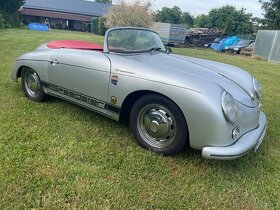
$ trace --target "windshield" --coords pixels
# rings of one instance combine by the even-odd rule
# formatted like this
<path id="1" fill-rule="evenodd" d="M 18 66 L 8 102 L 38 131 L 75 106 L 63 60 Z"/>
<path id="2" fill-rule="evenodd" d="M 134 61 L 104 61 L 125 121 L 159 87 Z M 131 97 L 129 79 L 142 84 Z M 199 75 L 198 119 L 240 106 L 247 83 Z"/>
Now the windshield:
<path id="1" fill-rule="evenodd" d="M 165 52 L 166 50 L 159 36 L 154 32 L 148 30 L 140 29 L 131 29 L 126 28 L 124 29 L 116 29 L 109 32 L 107 40 L 108 48 L 110 52 L 125 53 L 135 53 L 148 52 L 161 51 Z"/>
<path id="2" fill-rule="evenodd" d="M 246 46 L 247 44 L 247 46 L 253 41 L 247 40 L 241 40 L 236 44 L 238 45 L 242 45 Z"/>

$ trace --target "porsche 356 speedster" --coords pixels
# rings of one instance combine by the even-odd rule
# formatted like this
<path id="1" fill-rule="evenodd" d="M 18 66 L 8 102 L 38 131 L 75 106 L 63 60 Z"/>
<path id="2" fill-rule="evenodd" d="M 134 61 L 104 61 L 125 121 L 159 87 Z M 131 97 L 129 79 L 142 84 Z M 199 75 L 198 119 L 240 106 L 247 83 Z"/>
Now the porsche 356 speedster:
<path id="1" fill-rule="evenodd" d="M 247 72 L 239 68 L 217 62 L 172 54 L 163 44 L 158 34 L 148 29 L 129 27 L 118 27 L 107 30 L 103 46 L 87 42 L 63 40 L 50 42 L 42 45 L 35 50 L 19 57 L 16 61 L 10 77 L 16 82 L 20 77 L 23 89 L 28 98 L 33 101 L 43 101 L 48 94 L 74 103 L 118 121 L 123 121 L 129 123 L 131 130 L 137 141 L 142 147 L 164 155 L 173 155 L 180 152 L 184 148 L 188 146 L 194 149 L 201 150 L 203 157 L 213 159 L 236 159 L 251 150 L 257 150 L 262 142 L 266 132 L 266 117 L 262 110 L 262 106 L 260 102 L 261 92 L 261 86 L 257 79 Z"/>

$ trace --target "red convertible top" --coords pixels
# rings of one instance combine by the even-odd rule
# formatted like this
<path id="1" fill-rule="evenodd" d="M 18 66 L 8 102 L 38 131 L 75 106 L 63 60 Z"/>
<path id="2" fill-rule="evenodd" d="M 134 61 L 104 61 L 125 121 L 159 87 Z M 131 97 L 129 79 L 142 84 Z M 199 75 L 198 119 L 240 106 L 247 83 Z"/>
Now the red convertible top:
<path id="1" fill-rule="evenodd" d="M 94 50 L 103 51 L 103 46 L 98 44 L 88 42 L 84 41 L 74 40 L 59 40 L 57 41 L 53 41 L 48 43 L 47 46 L 48 48 L 55 49 L 65 48 L 70 49 L 77 49 L 90 50 Z"/>

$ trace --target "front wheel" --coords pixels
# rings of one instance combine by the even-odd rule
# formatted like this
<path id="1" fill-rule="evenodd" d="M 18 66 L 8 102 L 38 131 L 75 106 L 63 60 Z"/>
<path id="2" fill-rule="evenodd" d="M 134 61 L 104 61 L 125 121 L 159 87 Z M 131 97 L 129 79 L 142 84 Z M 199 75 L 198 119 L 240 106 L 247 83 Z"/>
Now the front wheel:
<path id="1" fill-rule="evenodd" d="M 30 100 L 39 102 L 45 100 L 46 96 L 45 92 L 43 90 L 42 86 L 41 81 L 38 75 L 33 69 L 29 68 L 26 68 L 22 70 L 21 74 L 22 86 L 26 96 L 30 99 Z"/>
<path id="2" fill-rule="evenodd" d="M 180 152 L 186 144 L 188 140 L 188 134 L 187 125 L 184 116 L 181 111 L 175 103 L 168 99 L 164 97 L 159 95 L 152 94 L 141 97 L 133 106 L 130 115 L 130 126 L 133 133 L 138 143 L 143 147 L 152 151 L 165 155 L 173 155 Z"/>

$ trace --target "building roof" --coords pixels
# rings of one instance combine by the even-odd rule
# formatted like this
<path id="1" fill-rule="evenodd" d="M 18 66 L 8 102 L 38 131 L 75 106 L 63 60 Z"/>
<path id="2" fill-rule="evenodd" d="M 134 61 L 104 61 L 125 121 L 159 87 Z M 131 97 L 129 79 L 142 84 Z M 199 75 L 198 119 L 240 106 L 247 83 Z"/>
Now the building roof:
<path id="1" fill-rule="evenodd" d="M 23 8 L 21 11 L 21 14 L 24 15 L 34 16 L 43 17 L 53 18 L 69 20 L 73 20 L 86 22 L 90 22 L 91 18 L 91 16 L 85 15 L 72 14 L 68 13 L 59 12 L 42 10 L 32 9 L 27 8 Z"/>
<path id="2" fill-rule="evenodd" d="M 22 7 L 23 8 L 34 9 L 51 11 L 68 13 L 75 14 L 91 16 L 102 16 L 106 14 L 112 5 L 113 4 L 105 3 L 99 3 L 90 1 L 80 0 L 25 0 L 25 2 Z"/>

